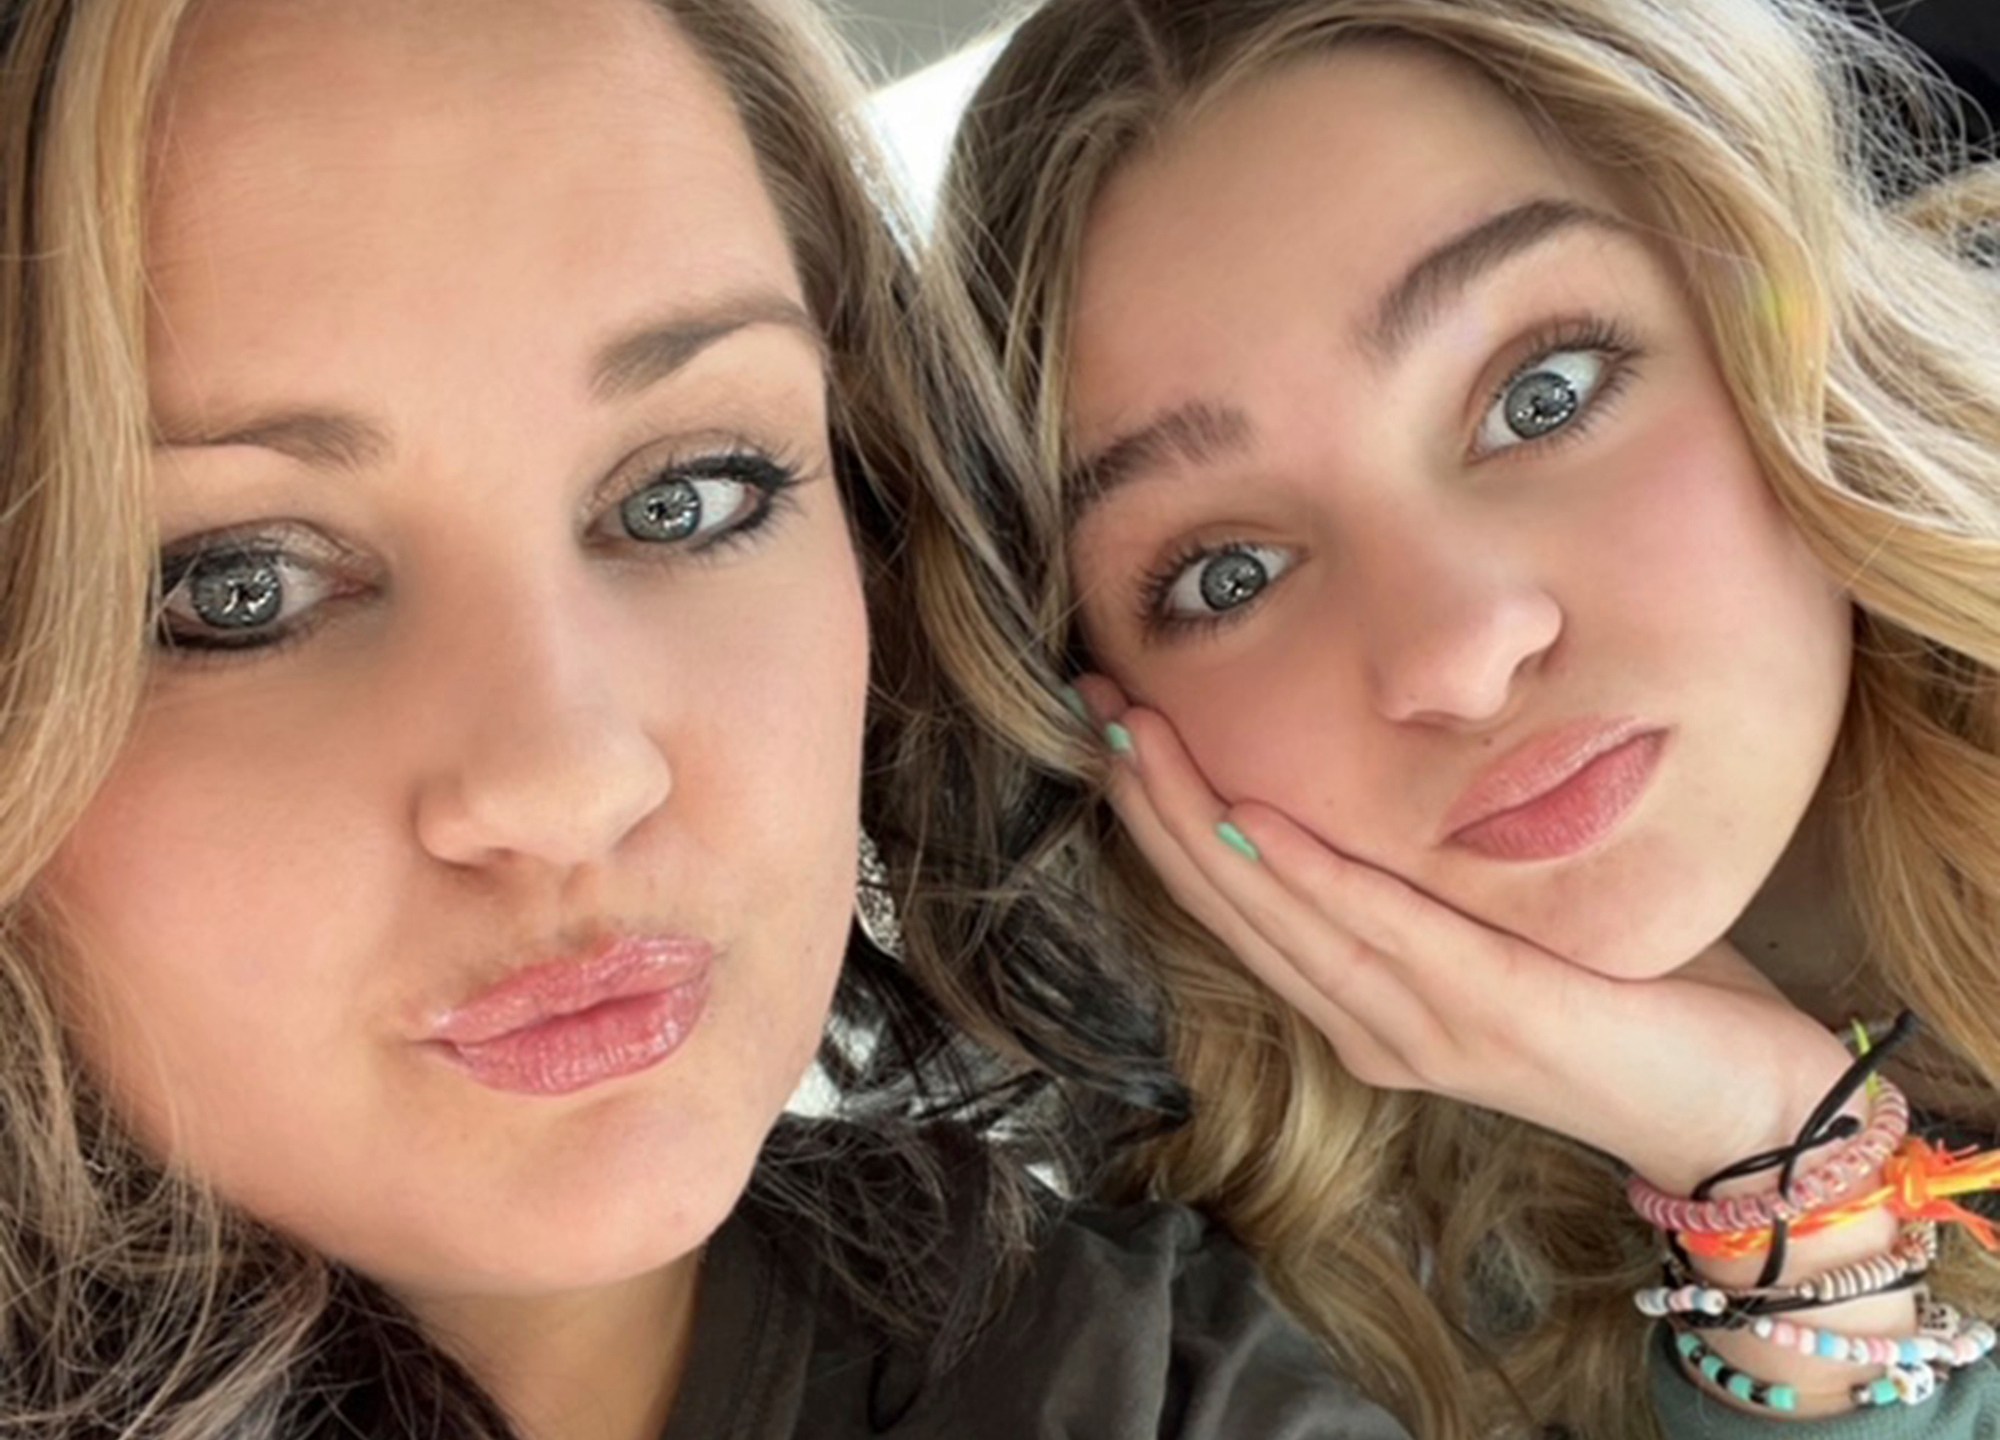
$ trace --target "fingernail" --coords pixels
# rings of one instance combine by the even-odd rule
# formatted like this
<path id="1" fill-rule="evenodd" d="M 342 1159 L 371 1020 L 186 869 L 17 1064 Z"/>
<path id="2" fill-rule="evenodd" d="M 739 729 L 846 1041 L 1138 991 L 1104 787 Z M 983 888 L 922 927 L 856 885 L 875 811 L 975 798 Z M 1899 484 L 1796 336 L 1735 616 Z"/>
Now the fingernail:
<path id="1" fill-rule="evenodd" d="M 1073 686 L 1063 685 L 1058 693 L 1063 704 L 1078 720 L 1087 724 L 1092 723 L 1092 717 L 1087 706 L 1080 693 Z"/>
<path id="2" fill-rule="evenodd" d="M 1132 735 L 1122 724 L 1111 722 L 1105 726 L 1103 733 L 1106 743 L 1115 754 L 1126 757 L 1131 757 L 1137 752 Z"/>
<path id="3" fill-rule="evenodd" d="M 1261 860 L 1260 852 L 1254 843 L 1237 827 L 1232 823 L 1224 821 L 1217 826 L 1216 833 L 1219 839 L 1232 850 L 1252 862 L 1257 862 Z"/>

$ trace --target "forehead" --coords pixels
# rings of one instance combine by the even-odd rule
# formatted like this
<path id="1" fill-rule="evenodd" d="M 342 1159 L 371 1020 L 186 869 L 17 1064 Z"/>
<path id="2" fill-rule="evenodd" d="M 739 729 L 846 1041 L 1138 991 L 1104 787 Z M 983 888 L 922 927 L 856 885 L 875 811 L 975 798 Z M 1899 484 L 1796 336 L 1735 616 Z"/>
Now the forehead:
<path id="1" fill-rule="evenodd" d="M 1086 450 L 1136 414 L 1190 398 L 1200 381 L 1218 385 L 1267 365 L 1270 340 L 1309 327 L 1321 337 L 1360 329 L 1371 309 L 1410 263 L 1444 238 L 1528 198 L 1572 200 L 1615 214 L 1622 208 L 1582 166 L 1550 149 L 1503 92 L 1462 63 L 1411 45 L 1353 44 L 1245 83 L 1181 120 L 1112 177 L 1094 204 L 1086 230 L 1073 323 L 1071 416 L 1079 448 Z M 1161 394 L 1178 382 L 1189 394 Z"/>
<path id="2" fill-rule="evenodd" d="M 646 0 L 211 0 L 194 11 L 175 56 L 156 130 L 148 231 L 148 273 L 179 350 L 201 350 L 207 340 L 262 347 L 288 326 L 359 333 L 367 314 L 441 326 L 506 301 L 525 311 L 548 301 L 582 332 L 628 321 L 634 309 L 688 295 L 761 287 L 796 293 L 788 248 L 728 95 L 689 42 Z"/>

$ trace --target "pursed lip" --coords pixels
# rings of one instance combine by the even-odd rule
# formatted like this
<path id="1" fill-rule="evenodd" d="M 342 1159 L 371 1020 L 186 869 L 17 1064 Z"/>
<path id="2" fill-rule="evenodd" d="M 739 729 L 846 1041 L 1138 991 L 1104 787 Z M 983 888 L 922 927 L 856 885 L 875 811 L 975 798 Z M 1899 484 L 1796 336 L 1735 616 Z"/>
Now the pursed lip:
<path id="1" fill-rule="evenodd" d="M 1558 790 L 1596 760 L 1643 735 L 1660 732 L 1661 727 L 1629 716 L 1615 719 L 1592 718 L 1569 723 L 1530 738 L 1484 769 L 1454 803 L 1443 822 L 1443 840 L 1448 843 L 1465 831 L 1505 813 L 1523 808 Z"/>
<path id="2" fill-rule="evenodd" d="M 425 1039 L 453 1046 L 479 1046 L 567 1016 L 577 1015 L 607 1003 L 671 990 L 703 980 L 714 960 L 714 947 L 705 940 L 684 936 L 628 935 L 608 939 L 585 950 L 522 968 L 431 1019 Z"/>

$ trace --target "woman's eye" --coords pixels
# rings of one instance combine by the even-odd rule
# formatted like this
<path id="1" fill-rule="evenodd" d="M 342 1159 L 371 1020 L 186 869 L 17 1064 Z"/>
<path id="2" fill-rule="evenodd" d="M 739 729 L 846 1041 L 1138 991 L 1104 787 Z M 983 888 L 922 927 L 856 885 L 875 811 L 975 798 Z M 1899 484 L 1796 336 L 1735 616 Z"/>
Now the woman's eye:
<path id="1" fill-rule="evenodd" d="M 1597 350 L 1567 350 L 1545 355 L 1507 381 L 1482 420 L 1476 447 L 1480 454 L 1488 454 L 1547 437 L 1569 425 L 1585 412 L 1597 397 L 1612 366 L 1611 356 Z"/>
<path id="2" fill-rule="evenodd" d="M 626 498 L 620 505 L 620 519 L 627 538 L 646 543 L 685 543 L 732 528 L 756 508 L 766 492 L 748 481 L 728 478 L 698 478 L 682 475 L 662 477 Z"/>
<path id="3" fill-rule="evenodd" d="M 1287 551 L 1271 546 L 1237 544 L 1203 555 L 1181 569 L 1164 591 L 1157 609 L 1167 621 L 1217 617 L 1249 605 L 1292 566 L 1293 558 Z"/>
<path id="4" fill-rule="evenodd" d="M 700 553 L 736 540 L 750 538 L 779 512 L 781 501 L 805 479 L 802 470 L 759 449 L 743 448 L 652 466 L 635 487 L 608 508 L 591 528 L 597 541 L 667 547 L 674 553 Z"/>
<path id="5" fill-rule="evenodd" d="M 333 595 L 337 585 L 321 568 L 272 545 L 214 545 L 162 559 L 158 636 L 168 647 L 198 650 L 248 649 L 270 644 L 292 632 L 309 613 Z"/>

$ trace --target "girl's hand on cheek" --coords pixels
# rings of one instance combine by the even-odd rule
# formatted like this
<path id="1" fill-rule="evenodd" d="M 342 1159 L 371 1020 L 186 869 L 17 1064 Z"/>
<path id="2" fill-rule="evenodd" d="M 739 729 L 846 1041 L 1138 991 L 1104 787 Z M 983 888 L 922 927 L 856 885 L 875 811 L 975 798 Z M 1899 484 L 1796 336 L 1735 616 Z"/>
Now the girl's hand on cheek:
<path id="1" fill-rule="evenodd" d="M 1116 756 L 1110 803 L 1175 900 L 1326 1036 L 1351 1074 L 1372 1086 L 1429 1091 L 1517 1116 L 1607 1152 L 1671 1193 L 1681 1193 L 1737 1158 L 1787 1142 L 1849 1061 L 1839 1041 L 1793 1005 L 1726 943 L 1719 943 L 1665 978 L 1639 982 L 1609 979 L 1464 915 L 1397 877 L 1334 851 L 1268 804 L 1227 804 L 1212 790 L 1163 714 L 1129 704 L 1113 683 L 1091 676 L 1077 687 Z"/>

